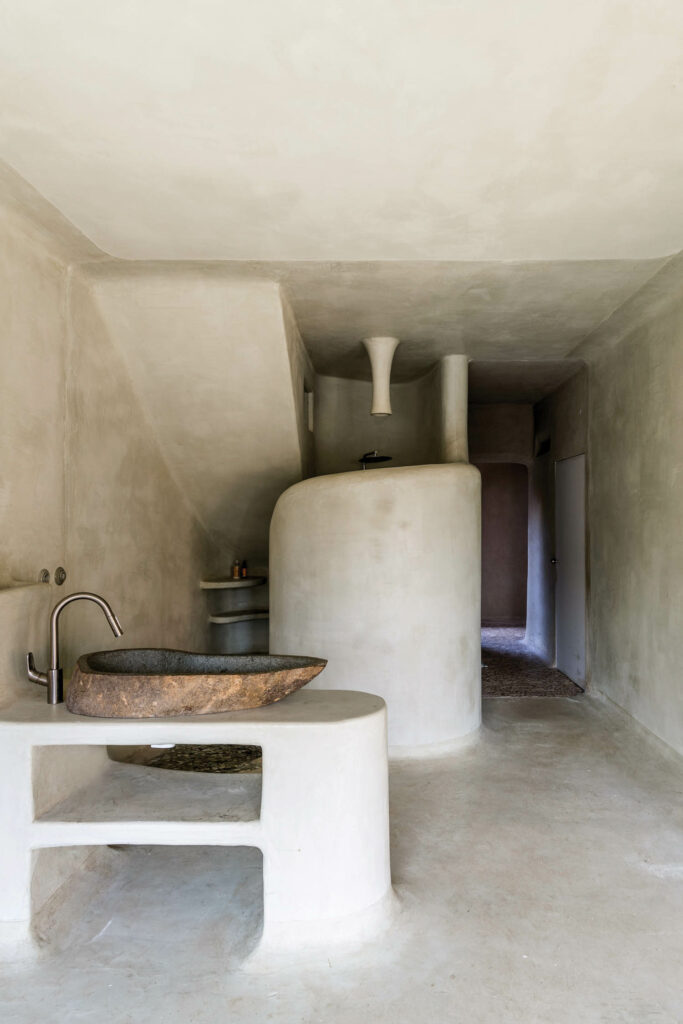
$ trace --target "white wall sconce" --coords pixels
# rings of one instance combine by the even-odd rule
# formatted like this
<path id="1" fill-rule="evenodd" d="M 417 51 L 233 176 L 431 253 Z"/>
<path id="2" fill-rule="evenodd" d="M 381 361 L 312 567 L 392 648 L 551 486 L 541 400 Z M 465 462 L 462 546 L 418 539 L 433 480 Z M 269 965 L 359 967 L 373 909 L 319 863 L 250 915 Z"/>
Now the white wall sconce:
<path id="1" fill-rule="evenodd" d="M 371 416 L 386 416 L 392 413 L 390 398 L 390 377 L 392 361 L 399 339 L 392 337 L 371 337 L 363 340 L 369 356 L 372 370 L 373 390 Z"/>

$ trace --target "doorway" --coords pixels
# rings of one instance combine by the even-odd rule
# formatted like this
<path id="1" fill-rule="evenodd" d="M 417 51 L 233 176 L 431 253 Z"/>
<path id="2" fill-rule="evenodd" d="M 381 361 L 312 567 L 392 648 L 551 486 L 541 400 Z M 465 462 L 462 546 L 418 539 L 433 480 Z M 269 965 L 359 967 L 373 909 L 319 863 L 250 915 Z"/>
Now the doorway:
<path id="1" fill-rule="evenodd" d="M 484 361 L 470 363 L 468 430 L 470 457 L 482 475 L 482 664 L 483 693 L 492 696 L 576 696 L 587 683 L 590 668 L 586 653 L 586 618 L 588 579 L 585 566 L 587 518 L 585 507 L 587 492 L 585 480 L 588 414 L 588 376 L 586 366 L 576 360 L 508 362 Z M 524 535 L 518 526 L 522 521 L 527 527 Z"/>
<path id="2" fill-rule="evenodd" d="M 585 482 L 586 474 L 585 453 L 555 462 L 555 613 L 556 667 L 581 687 L 586 682 L 585 627 L 586 613 Z"/>
<path id="3" fill-rule="evenodd" d="M 580 695 L 583 678 L 580 655 L 583 634 L 580 628 L 584 608 L 577 564 L 583 565 L 584 521 L 583 516 L 585 491 L 576 482 L 582 479 L 583 456 L 556 462 L 546 459 L 548 488 L 543 488 L 543 515 L 530 518 L 530 475 L 527 465 L 510 462 L 484 462 L 477 464 L 482 480 L 482 692 L 485 697 L 563 697 Z M 547 595 L 551 616 L 554 603 L 556 613 L 558 654 L 557 660 L 534 649 L 527 637 L 527 596 L 532 545 L 537 558 L 538 539 L 533 535 L 544 523 L 548 526 L 548 533 L 545 559 L 550 577 Z M 561 572 L 560 562 L 565 563 L 565 573 Z M 556 547 L 551 546 L 556 532 Z"/>

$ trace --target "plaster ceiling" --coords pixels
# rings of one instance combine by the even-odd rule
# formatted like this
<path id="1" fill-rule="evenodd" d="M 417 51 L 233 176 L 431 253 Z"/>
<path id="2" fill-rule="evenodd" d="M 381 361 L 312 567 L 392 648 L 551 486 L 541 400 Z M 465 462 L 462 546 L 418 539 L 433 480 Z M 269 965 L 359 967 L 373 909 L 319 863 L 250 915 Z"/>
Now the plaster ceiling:
<path id="1" fill-rule="evenodd" d="M 401 341 L 393 361 L 392 380 L 411 380 L 425 373 L 443 354 L 462 353 L 476 360 L 556 360 L 565 358 L 663 266 L 663 261 L 557 262 L 551 263 L 343 263 L 325 264 L 311 263 L 231 265 L 230 272 L 278 279 L 290 302 L 302 337 L 318 373 L 371 380 L 369 361 L 361 338 L 373 335 L 396 335 Z"/>
<path id="2" fill-rule="evenodd" d="M 679 0 L 516 0 L 365 0 L 238 3 L 234 0 L 122 0 L 105 5 L 87 0 L 26 0 L 4 4 L 0 40 L 0 154 L 100 248 L 118 257 L 132 259 L 391 260 L 495 260 L 638 259 L 662 256 L 683 247 L 681 49 L 683 6 Z"/>
<path id="3" fill-rule="evenodd" d="M 268 280 L 278 282 L 292 309 L 299 330 L 316 370 L 323 374 L 370 381 L 370 362 L 361 339 L 373 335 L 394 335 L 401 339 L 392 366 L 392 381 L 413 380 L 427 372 L 442 355 L 459 352 L 479 361 L 553 362 L 565 359 L 670 261 L 661 260 L 644 261 L 592 261 L 540 263 L 386 262 L 103 262 L 92 266 L 92 273 L 111 276 L 176 279 L 179 290 L 195 277 L 205 281 Z"/>
<path id="4" fill-rule="evenodd" d="M 581 369 L 584 364 L 579 360 L 568 359 L 559 361 L 534 361 L 530 362 L 508 361 L 472 362 L 469 367 L 468 398 L 470 403 L 478 404 L 495 403 L 529 403 L 534 404 L 553 392 Z"/>

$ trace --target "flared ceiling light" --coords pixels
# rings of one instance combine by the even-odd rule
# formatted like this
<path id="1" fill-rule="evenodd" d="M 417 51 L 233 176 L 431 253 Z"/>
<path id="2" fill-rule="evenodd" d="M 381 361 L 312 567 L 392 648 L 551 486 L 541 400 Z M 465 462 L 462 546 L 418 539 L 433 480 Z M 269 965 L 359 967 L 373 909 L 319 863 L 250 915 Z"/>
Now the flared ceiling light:
<path id="1" fill-rule="evenodd" d="M 390 398 L 390 377 L 392 361 L 399 339 L 392 337 L 371 337 L 363 340 L 370 359 L 372 371 L 373 389 L 371 416 L 386 416 L 392 413 Z"/>

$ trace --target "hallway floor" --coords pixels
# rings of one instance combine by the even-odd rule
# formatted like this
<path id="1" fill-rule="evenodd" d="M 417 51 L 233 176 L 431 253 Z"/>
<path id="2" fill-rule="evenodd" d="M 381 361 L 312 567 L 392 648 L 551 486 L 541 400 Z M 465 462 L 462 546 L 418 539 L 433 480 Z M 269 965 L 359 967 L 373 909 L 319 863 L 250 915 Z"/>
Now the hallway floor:
<path id="1" fill-rule="evenodd" d="M 413 1024 L 420 1021 L 474 1024 L 678 1024 L 683 1018 L 683 763 L 613 708 L 589 696 L 579 699 L 487 700 L 480 739 L 458 754 L 431 760 L 396 762 L 391 769 L 393 862 L 397 908 L 388 928 L 375 942 L 356 948 L 328 948 L 285 965 L 269 964 L 265 973 L 249 973 L 240 966 L 257 941 L 260 922 L 260 853 L 251 849 L 123 848 L 104 851 L 104 863 L 81 875 L 61 908 L 41 922 L 52 938 L 40 962 L 0 970 L 0 1017 L 4 1024 L 82 1022 L 192 1024 Z"/>
<path id="2" fill-rule="evenodd" d="M 582 689 L 560 671 L 547 665 L 525 645 L 525 628 L 503 627 L 482 627 L 482 692 L 484 697 L 558 697 L 577 696 L 583 693 Z"/>

